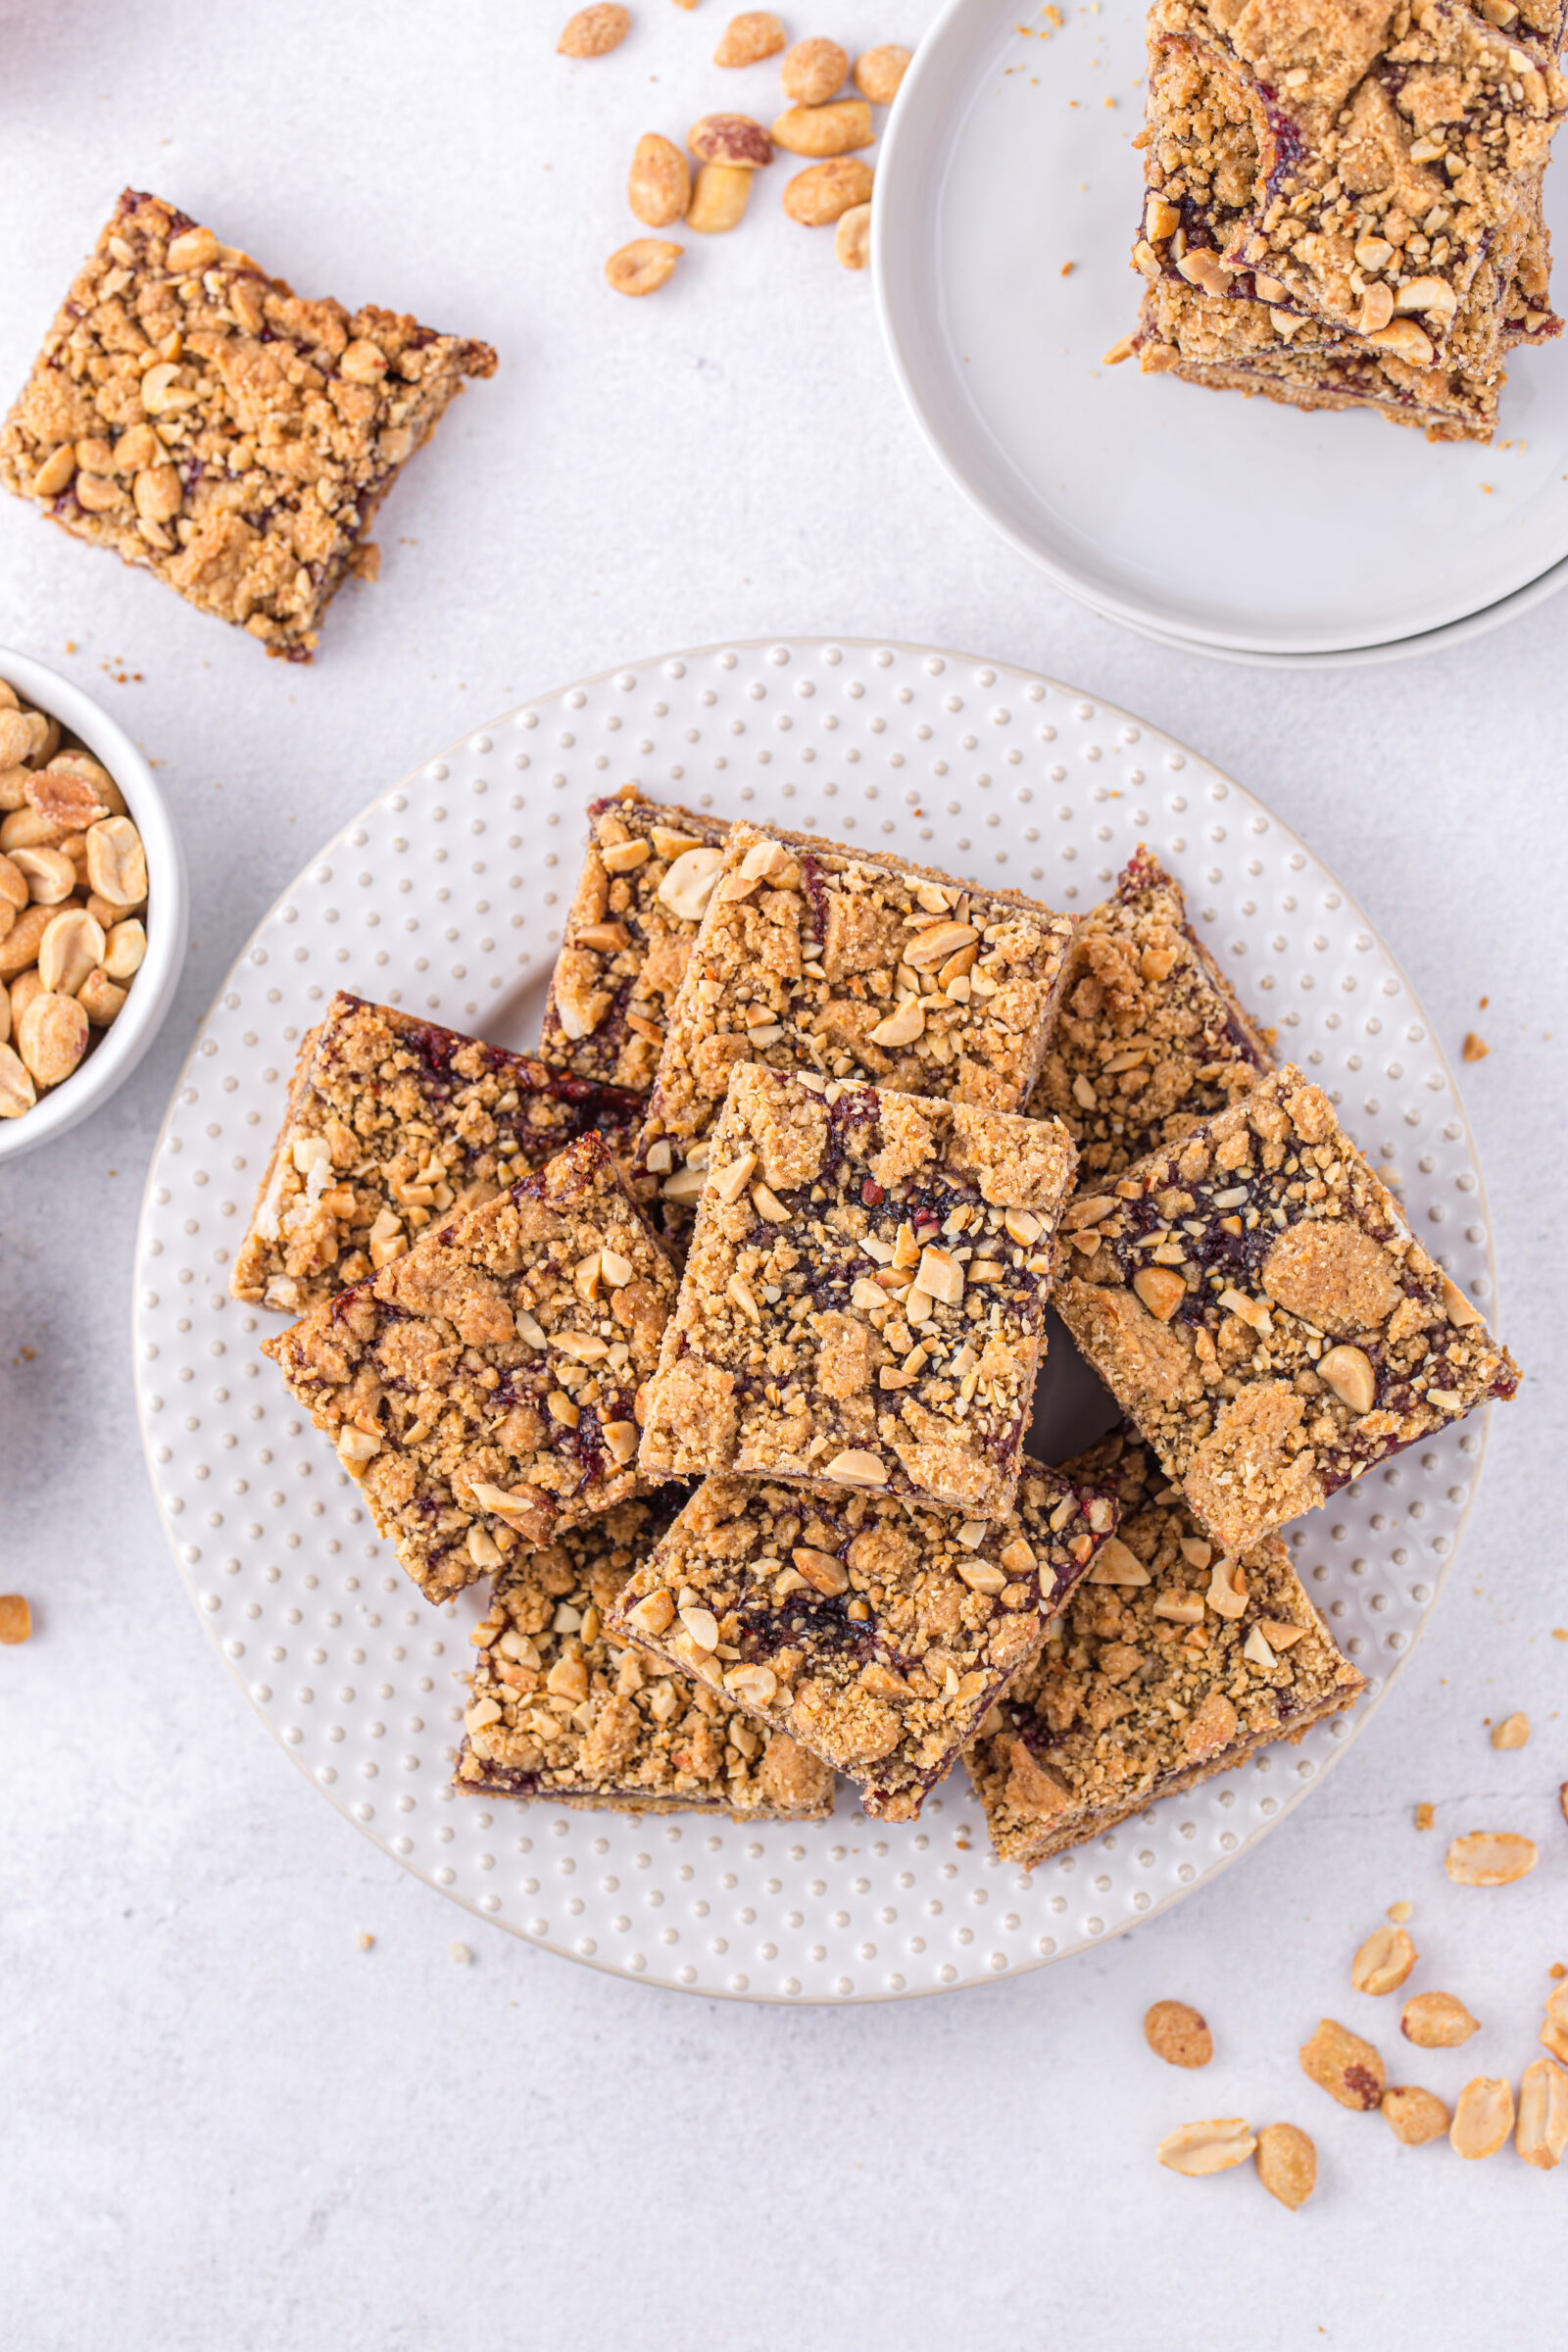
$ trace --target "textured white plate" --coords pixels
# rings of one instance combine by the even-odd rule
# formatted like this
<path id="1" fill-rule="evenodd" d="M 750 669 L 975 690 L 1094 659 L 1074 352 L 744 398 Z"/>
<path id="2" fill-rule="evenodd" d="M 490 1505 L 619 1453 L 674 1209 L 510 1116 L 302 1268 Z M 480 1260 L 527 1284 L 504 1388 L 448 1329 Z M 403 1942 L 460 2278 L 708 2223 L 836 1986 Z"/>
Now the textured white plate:
<path id="1" fill-rule="evenodd" d="M 873 219 L 873 263 L 889 352 L 915 416 L 941 465 L 1000 532 L 1063 587 L 1107 616 L 1215 647 L 1288 656 L 1380 647 L 1495 606 L 1568 556 L 1568 341 L 1514 356 L 1496 447 L 1435 446 L 1369 414 L 1312 415 L 1102 365 L 1102 354 L 1134 324 L 1141 285 L 1127 264 L 1141 200 L 1143 160 L 1129 145 L 1143 125 L 1144 0 L 1066 5 L 1060 30 L 1019 0 L 954 0 L 917 51 L 884 139 Z M 1568 227 L 1568 172 L 1546 175 L 1548 222 Z"/>
<path id="2" fill-rule="evenodd" d="M 339 984 L 516 1047 L 530 1044 L 578 862 L 584 802 L 632 778 L 653 793 L 812 829 L 1088 908 L 1141 838 L 1186 881 L 1196 923 L 1288 1051 L 1329 1089 L 1374 1158 L 1396 1167 L 1416 1230 L 1470 1294 L 1493 1304 L 1485 1201 L 1466 1122 L 1442 1054 L 1389 953 L 1329 872 L 1250 794 L 1166 737 L 1070 687 L 966 658 L 882 643 L 797 642 L 712 648 L 637 663 L 521 707 L 416 770 L 320 850 L 240 953 L 179 1078 L 148 1178 L 135 1271 L 135 1382 L 153 1487 L 183 1576 L 230 1671 L 291 1758 L 374 1842 L 478 1914 L 551 1949 L 667 1984 L 758 1999 L 863 2000 L 929 1992 L 1031 1967 L 1126 1927 L 1199 1885 L 1268 1830 L 1354 1736 L 1420 1632 L 1452 1557 L 1482 1455 L 1479 1421 L 1369 1477 L 1300 1528 L 1297 1556 L 1309 1590 L 1372 1684 L 1362 1707 L 1029 1875 L 995 1860 L 961 1770 L 907 1829 L 867 1823 L 846 1791 L 831 1825 L 738 1828 L 705 1818 L 635 1819 L 454 1797 L 448 1785 L 478 1592 L 433 1611 L 377 1540 L 355 1488 L 257 1352 L 274 1319 L 232 1302 L 225 1288 L 302 1034 Z M 1056 1355 L 1047 1387 L 1046 1441 L 1063 1452 L 1112 1417 L 1080 1411 L 1085 1370 Z"/>

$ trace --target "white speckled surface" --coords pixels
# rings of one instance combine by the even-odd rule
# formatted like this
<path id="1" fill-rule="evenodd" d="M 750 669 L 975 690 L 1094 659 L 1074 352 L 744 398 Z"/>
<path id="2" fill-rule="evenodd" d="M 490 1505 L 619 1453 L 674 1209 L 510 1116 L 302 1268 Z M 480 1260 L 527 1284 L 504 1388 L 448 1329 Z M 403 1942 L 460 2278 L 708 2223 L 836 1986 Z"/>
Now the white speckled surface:
<path id="1" fill-rule="evenodd" d="M 1568 1959 L 1558 1782 L 1568 1774 L 1568 1616 L 1549 1466 L 1561 1457 L 1561 867 L 1560 625 L 1550 609 L 1444 661 L 1353 676 L 1256 676 L 1138 643 L 1055 598 L 937 483 L 881 366 L 864 286 L 764 202 L 737 238 L 694 246 L 684 283 L 638 307 L 601 291 L 598 264 L 630 229 L 618 186 L 631 138 L 744 93 L 702 64 L 725 10 L 637 0 L 644 29 L 616 60 L 566 70 L 541 0 L 334 20 L 287 1 L 243 24 L 173 0 L 150 25 L 95 3 L 55 16 L 0 3 L 8 59 L 0 391 L 10 391 L 121 179 L 164 190 L 309 288 L 399 303 L 498 344 L 504 372 L 468 395 L 385 514 L 383 582 L 344 599 L 314 670 L 284 669 L 6 501 L 0 515 L 0 634 L 103 691 L 158 761 L 190 857 L 195 911 L 190 968 L 167 1030 L 135 1080 L 95 1121 L 9 1173 L 0 1201 L 5 1584 L 32 1594 L 36 1639 L 0 1656 L 3 2331 L 29 2352 L 113 2343 L 117 2352 L 480 2352 L 504 2330 L 533 2345 L 1033 2347 L 1050 2338 L 1125 2352 L 1546 2338 L 1562 2292 L 1561 2183 L 1502 2155 L 1477 2168 L 1335 2108 L 1298 2073 L 1294 2049 L 1326 2011 L 1373 2034 L 1397 2075 L 1441 2089 L 1528 2061 L 1549 1963 Z M 1450 1054 L 1473 1025 L 1494 1051 L 1461 1078 L 1492 1196 L 1505 1328 L 1528 1381 L 1494 1428 L 1460 1568 L 1390 1701 L 1311 1804 L 1177 1912 L 1022 1982 L 902 2007 L 788 2014 L 618 1984 L 482 1930 L 375 1852 L 288 1770 L 213 1657 L 163 1544 L 136 1445 L 126 1320 L 133 1212 L 161 1113 L 199 1016 L 240 941 L 317 843 L 432 748 L 536 692 L 670 645 L 833 631 L 951 644 L 1071 679 L 1200 747 L 1306 836 L 1388 937 Z M 1152 2145 L 1175 2122 L 1214 2113 L 1298 2120 L 1318 2138 L 1323 2186 L 1290 2218 L 1246 2174 L 1196 2183 L 1157 2171 Z M 1468 2048 L 1402 2067 L 1396 2017 L 1348 1989 L 1348 1955 L 1396 1895 L 1413 1900 L 1421 1984 L 1458 1990 L 1485 2024 Z M 1542 1840 L 1541 1868 L 1512 1890 L 1451 1888 L 1441 1871 L 1446 1837 L 1475 1827 L 1520 1828 Z M 1175 2075 L 1143 2049 L 1138 2019 L 1164 1994 L 1204 2007 L 1220 2051 L 1207 2075 Z M 826 30 L 910 37 L 923 20 L 845 0 Z M 1529 1748 L 1494 1754 L 1482 1721 L 1522 1706 L 1537 1726 Z"/>

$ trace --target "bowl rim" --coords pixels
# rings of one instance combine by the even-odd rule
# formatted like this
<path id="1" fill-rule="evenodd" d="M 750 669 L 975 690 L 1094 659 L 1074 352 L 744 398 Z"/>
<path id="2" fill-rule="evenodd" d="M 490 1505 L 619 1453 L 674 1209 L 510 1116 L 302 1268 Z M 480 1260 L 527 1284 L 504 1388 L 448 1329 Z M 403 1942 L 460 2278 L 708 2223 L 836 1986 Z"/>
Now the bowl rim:
<path id="1" fill-rule="evenodd" d="M 180 839 L 148 760 L 120 723 L 80 686 L 21 650 L 0 645 L 0 675 L 24 702 L 54 717 L 101 762 L 122 793 L 147 854 L 149 886 L 148 950 L 122 1010 L 79 1069 L 22 1115 L 0 1122 L 0 1160 L 16 1158 L 54 1140 L 99 1107 L 131 1073 L 167 1016 L 183 964 L 189 916 L 187 881 Z"/>

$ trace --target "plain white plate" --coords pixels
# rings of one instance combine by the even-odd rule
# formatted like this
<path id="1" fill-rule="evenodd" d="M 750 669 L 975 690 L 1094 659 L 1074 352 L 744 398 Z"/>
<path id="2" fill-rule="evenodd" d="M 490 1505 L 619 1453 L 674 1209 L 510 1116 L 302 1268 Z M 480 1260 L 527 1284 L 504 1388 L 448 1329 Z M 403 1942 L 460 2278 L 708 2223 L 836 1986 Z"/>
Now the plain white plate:
<path id="1" fill-rule="evenodd" d="M 873 220 L 873 262 L 883 325 L 896 371 L 930 448 L 956 484 L 1007 540 L 1099 612 L 1154 633 L 1227 650 L 1287 657 L 1380 649 L 1494 608 L 1568 557 L 1568 341 L 1514 355 L 1496 446 L 1438 445 L 1366 413 L 1313 415 L 1102 365 L 1102 354 L 1135 324 L 1141 284 L 1127 263 L 1141 203 L 1142 162 L 1130 143 L 1143 125 L 1144 8 L 1135 0 L 1066 8 L 1061 28 L 1017 0 L 953 0 L 915 55 L 885 135 Z M 1563 227 L 1568 174 L 1547 172 L 1547 215 Z"/>
<path id="2" fill-rule="evenodd" d="M 844 1786 L 832 1823 L 740 1828 L 702 1816 L 649 1820 L 454 1796 L 449 1784 L 479 1588 L 443 1611 L 426 1605 L 375 1535 L 354 1486 L 257 1351 L 281 1320 L 234 1303 L 225 1293 L 301 1036 L 340 984 L 511 1046 L 530 1045 L 579 860 L 585 801 L 632 778 L 657 795 L 837 836 L 1087 908 L 1142 839 L 1188 883 L 1195 921 L 1290 1054 L 1328 1087 L 1374 1158 L 1396 1168 L 1416 1229 L 1456 1279 L 1490 1309 L 1493 1282 L 1482 1181 L 1450 1072 L 1397 965 L 1331 873 L 1254 797 L 1167 737 L 1069 686 L 956 655 L 884 643 L 797 641 L 710 648 L 639 662 L 528 703 L 454 745 L 380 797 L 310 860 L 238 956 L 179 1077 L 148 1176 L 134 1272 L 134 1378 L 154 1494 L 190 1593 L 230 1671 L 286 1753 L 376 1844 L 472 1911 L 532 1941 L 622 1975 L 746 1999 L 861 2001 L 938 1991 L 1033 1967 L 1131 1925 L 1192 1889 L 1269 1831 L 1356 1735 L 1421 1631 L 1453 1557 L 1482 1459 L 1479 1419 L 1366 1478 L 1296 1531 L 1299 1573 L 1371 1686 L 1360 1707 L 1027 1875 L 996 1859 L 961 1769 L 907 1828 L 867 1823 Z M 1062 1338 L 1043 1384 L 1036 1441 L 1056 1459 L 1112 1418 L 1109 1402 Z"/>

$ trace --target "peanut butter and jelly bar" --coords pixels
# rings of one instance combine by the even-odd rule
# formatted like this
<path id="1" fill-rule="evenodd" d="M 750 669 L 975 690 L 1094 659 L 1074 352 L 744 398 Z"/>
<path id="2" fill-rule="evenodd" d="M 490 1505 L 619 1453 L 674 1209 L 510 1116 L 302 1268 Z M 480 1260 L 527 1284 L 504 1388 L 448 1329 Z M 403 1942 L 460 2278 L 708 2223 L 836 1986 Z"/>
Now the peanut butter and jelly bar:
<path id="1" fill-rule="evenodd" d="M 1181 888 L 1141 844 L 1109 898 L 1078 925 L 1067 990 L 1030 1109 L 1059 1118 L 1080 1149 L 1080 1186 L 1116 1173 L 1150 1149 L 1171 1143 L 1247 1092 L 1273 1066 L 1267 1044 L 1188 924 Z"/>
<path id="2" fill-rule="evenodd" d="M 379 503 L 467 377 L 493 374 L 497 357 L 486 344 L 435 332 L 392 312 L 305 298 L 160 198 L 127 189 L 56 318 L 28 380 L 0 434 L 0 481 L 71 531 L 156 574 L 198 609 L 244 627 L 276 656 L 309 661 L 324 609 L 347 575 L 374 578 L 378 556 L 366 537 Z"/>
<path id="3" fill-rule="evenodd" d="M 1568 91 L 1554 62 L 1557 38 L 1516 23 L 1504 33 L 1456 0 L 1373 0 L 1371 7 L 1338 0 L 1304 11 L 1292 0 L 1156 0 L 1150 17 L 1150 190 L 1136 262 L 1151 278 L 1168 270 L 1211 295 L 1254 297 L 1290 319 L 1324 322 L 1418 366 L 1458 365 L 1483 381 L 1495 381 L 1506 345 L 1507 290 L 1539 206 L 1541 176 Z"/>
<path id="4" fill-rule="evenodd" d="M 737 1070 L 716 1131 L 680 1296 L 648 1396 L 640 1462 L 649 1477 L 728 1469 L 928 1499 L 984 1519 L 1010 1508 L 1028 1425 L 1060 1212 L 1076 1158 L 1062 1126 L 857 1084 L 746 1064 Z"/>
<path id="5" fill-rule="evenodd" d="M 301 1046 L 284 1117 L 228 1284 L 234 1298 L 299 1314 L 389 1263 L 428 1227 L 493 1197 L 584 1132 L 598 1131 L 618 1157 L 627 1154 L 641 1111 L 640 1099 L 341 992 Z"/>
<path id="6" fill-rule="evenodd" d="M 965 1760 L 999 1854 L 1028 1867 L 1109 1829 L 1156 1800 L 1228 1769 L 1272 1740 L 1297 1740 L 1310 1725 L 1352 1704 L 1365 1685 L 1339 1652 L 1296 1575 L 1283 1543 L 1269 1536 L 1235 1559 L 1216 1554 L 1158 1468 L 1152 1450 L 1128 1435 L 1115 1434 L 1063 1467 L 1062 1476 L 1108 1485 L 1119 1502 L 1119 1527 L 1060 1614 L 1048 1625 L 1046 1641 L 992 1711 Z"/>
<path id="7" fill-rule="evenodd" d="M 454 1785 L 461 1792 L 546 1800 L 564 1806 L 642 1813 L 694 1809 L 725 1811 L 738 1820 L 820 1820 L 833 1811 L 832 1769 L 782 1733 L 760 1729 L 719 1691 L 604 1631 L 605 1621 L 629 1577 L 686 1498 L 686 1489 L 671 1487 L 653 1499 L 631 1499 L 563 1535 L 545 1550 L 516 1554 L 496 1579 L 491 1608 L 471 1637 L 478 1649 Z"/>
<path id="8" fill-rule="evenodd" d="M 1071 1250 L 1054 1300 L 1084 1354 L 1149 1442 L 1207 1534 L 1228 1551 L 1245 1549 L 1394 1453 L 1517 1387 L 1518 1372 L 1472 1303 L 1417 1244 L 1397 1204 L 1340 1126 L 1326 1094 L 1287 1065 L 1237 1104 L 1071 1205 Z"/>
<path id="9" fill-rule="evenodd" d="M 1002 1691 L 1039 1645 L 1046 1625 L 1115 1526 L 1115 1509 L 1106 1494 L 1088 1492 L 1031 1461 L 1026 1464 L 1015 1512 L 1002 1522 L 967 1521 L 924 1504 L 864 1494 L 825 1495 L 776 1482 L 720 1476 L 707 1481 L 624 1590 L 609 1618 L 611 1630 L 726 1697 L 848 1775 L 860 1788 L 866 1813 L 889 1820 L 912 1819 Z"/>
<path id="10" fill-rule="evenodd" d="M 636 1392 L 651 1372 L 675 1291 L 675 1270 L 640 1216 L 599 1137 L 589 1134 L 487 1202 L 439 1227 L 386 1266 L 262 1344 L 297 1398 L 334 1441 L 341 1464 L 362 1482 L 373 1520 L 428 1598 L 441 1601 L 524 1548 L 549 1544 L 561 1532 L 645 1490 L 636 1473 Z"/>
<path id="11" fill-rule="evenodd" d="M 541 1052 L 557 1064 L 583 1076 L 647 1091 L 651 1088 L 673 1003 L 715 880 L 729 823 L 648 800 L 633 784 L 589 806 L 590 841 L 553 976 L 541 1031 Z"/>
<path id="12" fill-rule="evenodd" d="M 771 834 L 739 822 L 731 828 L 714 888 L 675 1002 L 639 1148 L 640 1165 L 658 1177 L 666 1200 L 690 1204 L 700 1190 L 708 1138 L 738 1061 L 865 1080 L 899 1090 L 1009 1112 L 1023 1109 L 1035 1082 L 1065 975 L 1072 921 L 1016 893 L 979 890 L 961 881 L 801 836 Z"/>

